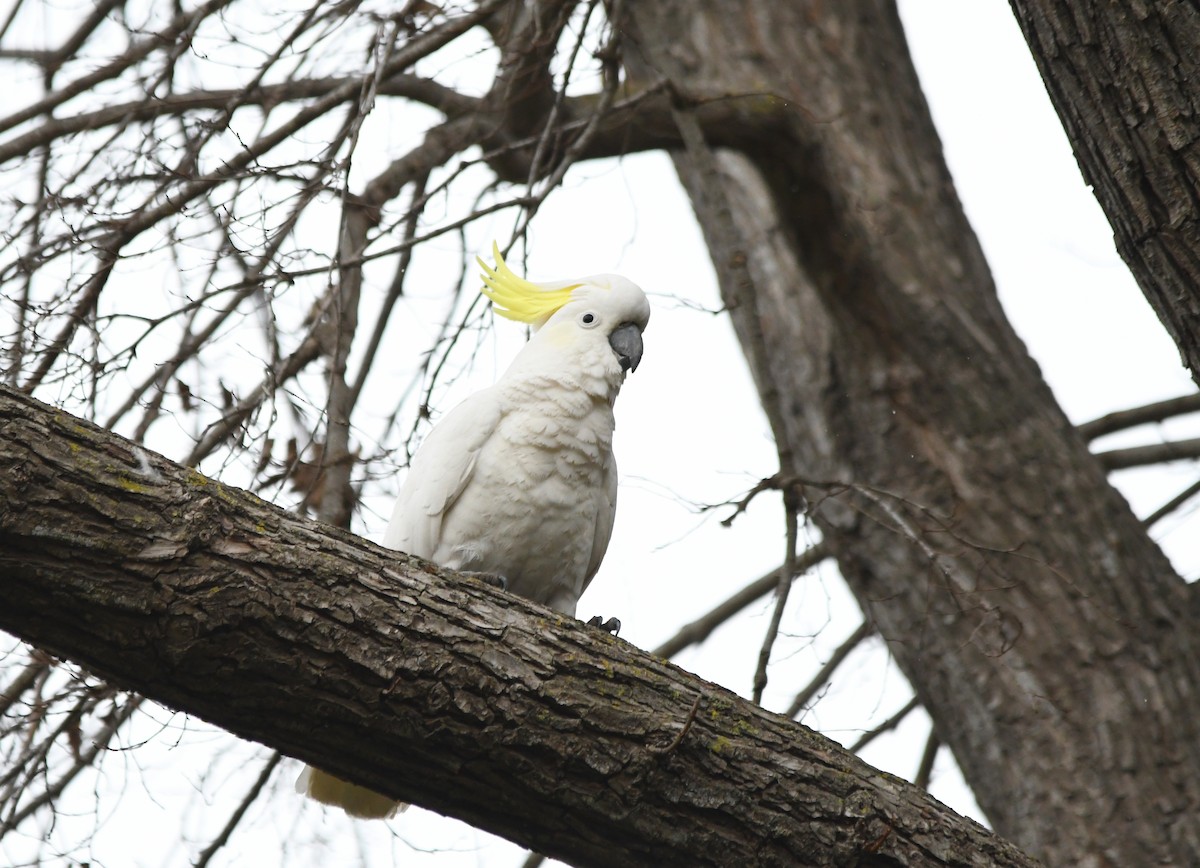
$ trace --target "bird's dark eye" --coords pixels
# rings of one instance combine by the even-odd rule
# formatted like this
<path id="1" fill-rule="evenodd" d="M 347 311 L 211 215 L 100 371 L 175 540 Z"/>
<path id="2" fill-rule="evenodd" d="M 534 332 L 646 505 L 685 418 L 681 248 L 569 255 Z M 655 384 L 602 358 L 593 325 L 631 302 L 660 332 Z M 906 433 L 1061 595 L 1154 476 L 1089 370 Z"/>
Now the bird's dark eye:
<path id="1" fill-rule="evenodd" d="M 592 328 L 597 324 L 598 320 L 596 315 L 591 312 L 586 312 L 579 317 L 579 321 L 582 326 L 586 328 Z"/>
<path id="2" fill-rule="evenodd" d="M 590 313 L 585 313 L 582 318 L 582 322 L 590 324 L 594 321 L 594 315 Z"/>

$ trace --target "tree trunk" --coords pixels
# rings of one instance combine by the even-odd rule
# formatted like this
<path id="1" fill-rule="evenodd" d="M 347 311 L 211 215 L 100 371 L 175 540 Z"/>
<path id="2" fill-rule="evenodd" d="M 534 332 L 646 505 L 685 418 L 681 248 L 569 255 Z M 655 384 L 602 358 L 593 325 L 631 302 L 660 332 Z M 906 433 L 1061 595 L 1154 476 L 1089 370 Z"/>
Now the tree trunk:
<path id="1" fill-rule="evenodd" d="M 670 81 L 685 135 L 705 101 L 773 96 L 785 118 L 776 135 L 732 152 L 713 152 L 696 133 L 675 159 L 705 232 L 730 310 L 776 434 L 784 476 L 799 480 L 813 521 L 835 549 L 843 574 L 916 690 L 996 829 L 1051 865 L 1200 864 L 1200 657 L 1190 592 L 1114 489 L 1060 409 L 1000 309 L 983 255 L 958 203 L 891 1 L 828 3 L 768 0 L 632 5 L 630 67 L 640 77 Z"/>
<path id="2" fill-rule="evenodd" d="M 1019 851 L 905 782 L 872 769 L 828 740 L 610 636 L 532 603 L 261 502 L 85 423 L 0 386 L 0 627 L 146 695 L 399 799 L 412 801 L 577 865 L 694 865 L 1031 866 Z"/>
<path id="3" fill-rule="evenodd" d="M 1085 177 L 1114 230 L 1116 246 L 1177 346 L 1196 383 L 1200 384 L 1200 209 L 1197 199 L 1200 170 L 1200 13 L 1193 3 L 1135 3 L 1053 0 L 1010 0 Z"/>

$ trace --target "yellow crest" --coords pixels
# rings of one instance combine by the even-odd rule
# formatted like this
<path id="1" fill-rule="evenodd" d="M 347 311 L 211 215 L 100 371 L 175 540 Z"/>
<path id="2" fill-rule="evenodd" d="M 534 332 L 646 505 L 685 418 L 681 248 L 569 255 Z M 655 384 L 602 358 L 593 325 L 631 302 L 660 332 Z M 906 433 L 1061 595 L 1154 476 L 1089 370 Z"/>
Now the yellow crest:
<path id="1" fill-rule="evenodd" d="M 495 312 L 505 318 L 538 326 L 569 301 L 573 290 L 582 284 L 577 283 L 559 287 L 549 287 L 530 282 L 512 272 L 502 258 L 498 246 L 494 241 L 493 251 L 496 267 L 490 267 L 478 256 L 477 261 L 483 271 L 481 275 L 484 285 L 480 291 L 493 302 Z"/>

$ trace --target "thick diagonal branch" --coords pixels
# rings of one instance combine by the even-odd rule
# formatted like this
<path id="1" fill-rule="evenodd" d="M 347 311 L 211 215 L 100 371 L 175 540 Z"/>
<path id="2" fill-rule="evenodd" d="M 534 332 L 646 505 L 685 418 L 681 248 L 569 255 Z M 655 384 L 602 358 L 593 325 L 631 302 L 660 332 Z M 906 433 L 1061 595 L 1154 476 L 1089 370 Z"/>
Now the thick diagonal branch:
<path id="1" fill-rule="evenodd" d="M 606 634 L 484 585 L 278 509 L 6 388 L 0 390 L 0 514 L 0 626 L 157 700 L 396 797 L 425 805 L 574 864 L 1033 865 L 1020 852 L 896 778 L 876 771 L 819 736 Z M 698 695 L 702 698 L 684 738 L 678 738 Z"/>

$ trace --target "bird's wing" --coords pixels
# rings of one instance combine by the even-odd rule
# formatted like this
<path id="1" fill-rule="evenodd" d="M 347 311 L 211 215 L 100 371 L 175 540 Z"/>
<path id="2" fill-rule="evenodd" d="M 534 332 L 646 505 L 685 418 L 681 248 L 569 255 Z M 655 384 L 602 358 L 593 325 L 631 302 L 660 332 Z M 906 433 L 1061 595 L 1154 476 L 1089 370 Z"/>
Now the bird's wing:
<path id="1" fill-rule="evenodd" d="M 399 496 L 382 544 L 431 560 L 440 542 L 443 518 L 471 479 L 480 450 L 495 432 L 501 417 L 499 394 L 492 388 L 474 394 L 445 416 L 430 432 L 415 455 Z"/>
<path id="2" fill-rule="evenodd" d="M 605 555 L 612 534 L 616 512 L 618 485 L 618 473 L 615 459 L 610 455 L 602 488 L 600 507 L 597 512 L 595 534 L 588 569 L 580 593 L 586 588 L 598 570 Z"/>

